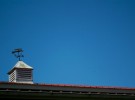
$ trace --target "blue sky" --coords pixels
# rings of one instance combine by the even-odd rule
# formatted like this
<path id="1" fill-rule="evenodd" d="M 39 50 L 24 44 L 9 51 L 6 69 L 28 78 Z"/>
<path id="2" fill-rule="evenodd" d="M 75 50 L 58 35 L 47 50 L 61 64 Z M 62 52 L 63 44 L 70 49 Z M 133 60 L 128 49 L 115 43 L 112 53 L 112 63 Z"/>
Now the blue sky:
<path id="1" fill-rule="evenodd" d="M 8 77 L 7 72 L 17 63 L 17 59 L 10 53 L 16 48 L 22 48 L 24 56 L 23 61 L 34 68 L 34 82 L 37 83 L 64 84 L 90 85 L 95 86 L 114 86 L 135 87 L 135 24 L 135 0 L 0 0 L 0 54 L 0 81 L 8 81 Z"/>

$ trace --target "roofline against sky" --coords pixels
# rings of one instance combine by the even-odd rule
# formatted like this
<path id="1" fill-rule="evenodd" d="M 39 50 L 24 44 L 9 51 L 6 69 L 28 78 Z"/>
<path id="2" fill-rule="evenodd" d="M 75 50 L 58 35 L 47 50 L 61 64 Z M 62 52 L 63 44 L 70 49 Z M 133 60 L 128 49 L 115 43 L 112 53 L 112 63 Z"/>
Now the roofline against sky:
<path id="1" fill-rule="evenodd" d="M 0 84 L 4 83 L 5 84 L 16 84 L 20 85 L 18 84 L 23 85 L 33 85 L 38 86 L 36 85 L 41 86 L 52 86 L 65 87 L 72 87 L 76 88 L 74 87 L 79 88 L 77 87 L 82 88 L 93 88 L 106 89 L 113 89 L 126 90 L 135 90 L 135 88 L 123 87 L 109 86 L 93 86 L 83 85 L 79 85 L 65 84 L 53 84 L 39 83 L 30 84 L 28 83 L 20 83 L 12 82 L 8 82 L 0 81 Z"/>

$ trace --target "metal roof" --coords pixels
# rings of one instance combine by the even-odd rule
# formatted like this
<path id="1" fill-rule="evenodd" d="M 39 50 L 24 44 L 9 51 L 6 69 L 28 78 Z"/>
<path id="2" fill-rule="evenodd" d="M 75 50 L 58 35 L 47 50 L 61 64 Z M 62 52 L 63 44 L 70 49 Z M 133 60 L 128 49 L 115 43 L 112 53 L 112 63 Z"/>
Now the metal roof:
<path id="1" fill-rule="evenodd" d="M 74 97 L 78 98 L 82 97 L 82 99 L 74 99 L 77 100 L 90 100 L 92 97 L 101 99 L 108 98 L 107 100 L 110 100 L 110 98 L 113 98 L 113 100 L 117 99 L 116 100 L 122 99 L 127 100 L 135 100 L 135 88 L 116 87 L 112 87 L 96 86 L 92 86 L 74 85 L 56 84 L 41 84 L 37 83 L 31 84 L 22 83 L 6 82 L 0 82 L 0 98 L 3 97 L 10 97 L 8 98 L 14 97 L 18 98 L 18 99 L 23 96 L 27 96 L 30 98 L 35 98 L 39 99 L 40 97 L 46 100 L 48 100 L 48 98 L 53 98 L 50 100 L 64 100 L 62 99 L 54 99 L 57 97 L 61 97 L 59 98 L 66 97 L 64 98 L 70 97 L 70 98 Z M 94 100 L 98 100 L 96 99 L 91 99 Z M 68 100 L 70 99 L 65 99 Z M 26 98 L 28 97 L 24 97 Z M 87 98 L 89 99 L 86 99 Z"/>
<path id="2" fill-rule="evenodd" d="M 25 89 L 27 87 L 32 87 L 33 88 L 34 86 L 35 90 L 37 88 L 38 90 L 38 87 L 43 87 L 39 89 L 44 89 L 46 87 L 55 87 L 59 88 L 57 87 L 61 88 L 65 88 L 63 89 L 67 88 L 71 88 L 68 90 L 72 89 L 71 90 L 73 89 L 76 90 L 78 87 L 81 91 L 81 89 L 87 89 L 85 90 L 90 89 L 94 89 L 98 90 L 99 89 L 103 90 L 106 89 L 110 91 L 111 90 L 129 90 L 134 91 L 135 94 L 135 88 L 123 87 L 118 87 L 104 86 L 93 86 L 79 85 L 64 84 L 46 84 L 36 83 L 32 84 L 24 83 L 8 82 L 0 82 L 0 85 L 5 84 L 9 85 L 10 86 L 17 86 L 15 85 L 20 86 L 18 88 L 22 86 L 23 88 L 25 85 Z"/>
<path id="3" fill-rule="evenodd" d="M 22 61 L 18 61 L 14 67 L 15 68 L 24 68 L 33 69 L 33 68 Z"/>
<path id="4" fill-rule="evenodd" d="M 15 69 L 33 69 L 33 68 L 22 61 L 18 61 L 16 64 L 8 73 L 9 74 Z"/>

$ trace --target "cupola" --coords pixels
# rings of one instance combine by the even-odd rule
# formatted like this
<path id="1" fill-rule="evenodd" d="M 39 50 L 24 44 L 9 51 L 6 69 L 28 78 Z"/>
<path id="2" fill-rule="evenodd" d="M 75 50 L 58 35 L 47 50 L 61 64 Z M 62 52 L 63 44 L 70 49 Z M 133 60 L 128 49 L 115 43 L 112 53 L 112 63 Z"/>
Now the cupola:
<path id="1" fill-rule="evenodd" d="M 16 49 L 12 52 L 18 59 L 19 57 L 19 60 L 12 69 L 8 72 L 9 78 L 9 82 L 25 83 L 31 83 L 32 85 L 33 81 L 33 68 L 22 61 L 20 58 L 24 56 L 20 53 L 24 50 L 20 49 Z M 18 54 L 15 54 L 16 53 Z"/>

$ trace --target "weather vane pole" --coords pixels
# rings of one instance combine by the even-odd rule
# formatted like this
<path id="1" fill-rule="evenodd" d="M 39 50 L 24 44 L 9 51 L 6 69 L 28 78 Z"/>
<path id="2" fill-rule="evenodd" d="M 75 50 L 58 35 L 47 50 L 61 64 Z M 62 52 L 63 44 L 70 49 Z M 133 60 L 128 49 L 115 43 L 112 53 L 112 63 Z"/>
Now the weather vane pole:
<path id="1" fill-rule="evenodd" d="M 16 58 L 18 58 L 19 61 L 21 61 L 21 57 L 25 57 L 22 55 L 23 50 L 21 48 L 17 48 L 16 50 L 15 48 L 13 52 L 12 50 L 12 54 L 14 54 Z"/>

